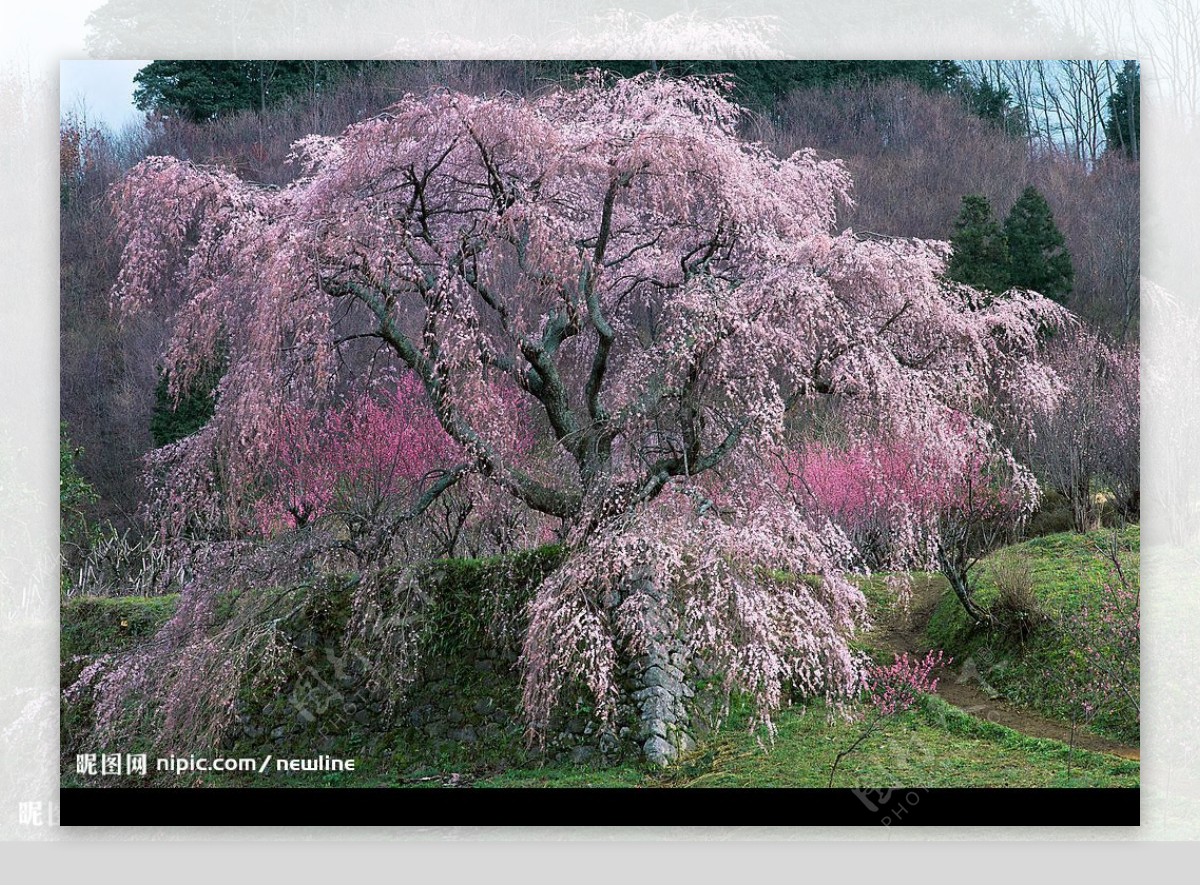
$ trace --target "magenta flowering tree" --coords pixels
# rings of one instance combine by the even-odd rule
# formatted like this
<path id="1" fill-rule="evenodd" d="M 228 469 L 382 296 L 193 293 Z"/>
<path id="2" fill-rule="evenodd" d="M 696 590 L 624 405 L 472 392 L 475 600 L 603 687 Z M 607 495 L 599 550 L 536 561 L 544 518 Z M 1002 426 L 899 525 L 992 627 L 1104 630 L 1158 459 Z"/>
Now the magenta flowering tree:
<path id="1" fill-rule="evenodd" d="M 752 692 L 767 716 L 789 685 L 805 693 L 854 692 L 860 673 L 848 641 L 864 614 L 861 593 L 843 576 L 856 560 L 850 539 L 830 520 L 777 490 L 770 465 L 783 453 L 785 419 L 820 400 L 837 400 L 852 423 L 913 439 L 926 450 L 984 435 L 971 410 L 999 392 L 1012 404 L 1051 397 L 1054 377 L 1035 359 L 1041 329 L 1063 323 L 1063 311 L 1032 292 L 991 297 L 945 280 L 945 243 L 834 232 L 837 210 L 851 200 L 845 166 L 808 150 L 782 158 L 740 136 L 740 114 L 722 81 L 644 76 L 614 81 L 594 75 L 575 88 L 528 99 L 437 93 L 411 97 L 333 138 L 312 136 L 295 145 L 300 177 L 283 189 L 264 188 L 220 170 L 160 156 L 137 165 L 115 192 L 118 231 L 126 244 L 114 299 L 124 311 L 169 311 L 173 329 L 164 360 L 178 390 L 220 350 L 228 361 L 210 426 L 158 456 L 171 480 L 167 511 L 237 530 L 265 511 L 283 519 L 300 504 L 262 488 L 261 479 L 300 470 L 308 434 L 330 433 L 339 410 L 372 394 L 381 371 L 411 380 L 437 426 L 420 469 L 403 471 L 409 500 L 388 523 L 417 516 L 467 478 L 486 484 L 512 508 L 539 514 L 562 525 L 569 555 L 536 592 L 523 656 L 526 713 L 536 734 L 566 693 L 585 686 L 605 716 L 616 710 L 619 665 L 672 638 L 734 687 Z M 318 510 L 332 488 L 317 470 L 302 484 Z M 784 580 L 782 572 L 819 575 L 817 583 Z M 298 432 L 290 416 L 310 417 Z"/>
<path id="2" fill-rule="evenodd" d="M 933 535 L 932 509 L 925 506 L 929 491 L 923 484 L 918 462 L 920 454 L 902 441 L 869 438 L 841 446 L 815 441 L 803 445 L 801 451 L 789 455 L 781 464 L 781 478 L 802 509 L 811 514 L 824 516 L 846 533 L 866 566 L 878 569 L 904 569 L 910 565 L 910 555 L 927 546 L 924 542 Z"/>
<path id="3" fill-rule="evenodd" d="M 984 428 L 969 426 L 960 416 L 951 416 L 939 437 L 895 435 L 889 439 L 870 437 L 839 447 L 818 443 L 809 445 L 783 462 L 787 487 L 801 509 L 811 515 L 823 515 L 849 536 L 865 567 L 892 570 L 923 569 L 941 571 L 969 615 L 977 621 L 988 621 L 988 613 L 975 601 L 970 573 L 981 557 L 997 547 L 1037 505 L 1039 489 L 1033 474 L 991 440 Z"/>
<path id="4" fill-rule="evenodd" d="M 280 417 L 281 429 L 277 449 L 260 478 L 261 489 L 254 504 L 255 524 L 263 536 L 302 527 L 325 516 L 335 516 L 342 544 L 362 561 L 417 515 L 411 508 L 429 482 L 442 479 L 445 467 L 461 461 L 465 454 L 439 423 L 417 377 L 406 371 L 396 381 L 378 385 L 382 392 L 349 398 L 322 414 L 310 407 L 293 410 Z M 484 521 L 501 522 L 500 508 L 479 489 L 463 489 L 471 484 L 461 483 L 456 490 L 467 495 L 441 497 L 442 521 L 426 519 L 418 527 L 431 543 L 421 546 L 408 539 L 408 553 L 424 550 L 428 556 L 453 556 L 458 542 L 472 517 L 482 512 Z M 534 438 L 514 393 L 496 392 L 497 405 L 511 420 L 505 444 L 514 452 L 527 457 Z"/>
<path id="5" fill-rule="evenodd" d="M 1136 661 L 1139 654 L 1140 620 L 1140 603 L 1138 590 L 1125 583 L 1104 586 L 1105 596 L 1097 606 L 1082 606 L 1072 630 L 1080 641 L 1079 653 L 1083 660 L 1081 669 L 1087 675 L 1081 679 L 1080 707 L 1089 720 L 1106 706 L 1123 707 L 1132 712 L 1135 719 L 1140 719 L 1140 695 L 1135 670 L 1128 667 L 1129 661 Z"/>
<path id="6" fill-rule="evenodd" d="M 298 528 L 330 512 L 340 513 L 346 519 L 373 521 L 393 498 L 410 499 L 431 470 L 455 461 L 455 446 L 435 418 L 417 381 L 406 374 L 381 397 L 360 396 L 320 416 L 310 409 L 292 411 L 280 417 L 282 430 L 265 489 L 254 508 L 263 535 L 284 528 Z"/>

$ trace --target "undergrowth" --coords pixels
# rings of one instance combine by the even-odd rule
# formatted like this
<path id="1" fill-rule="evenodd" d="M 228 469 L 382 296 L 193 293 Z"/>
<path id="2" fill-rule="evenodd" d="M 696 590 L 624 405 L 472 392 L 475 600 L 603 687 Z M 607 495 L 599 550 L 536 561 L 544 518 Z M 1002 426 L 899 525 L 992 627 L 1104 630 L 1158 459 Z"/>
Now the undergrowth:
<path id="1" fill-rule="evenodd" d="M 1006 630 L 1003 622 L 991 630 L 974 625 L 952 594 L 942 598 L 930 621 L 927 638 L 932 646 L 946 650 L 962 666 L 972 661 L 982 677 L 1007 699 L 1068 723 L 1084 719 L 1079 688 L 1071 679 L 1079 664 L 1096 666 L 1080 654 L 1070 625 L 1085 609 L 1098 610 L 1106 596 L 1111 596 L 1113 574 L 1103 552 L 1112 540 L 1112 530 L 1098 530 L 1087 534 L 1061 533 L 1024 541 L 984 560 L 977 569 L 978 595 L 981 604 L 1005 612 L 1007 603 L 1000 589 L 1013 558 L 1021 558 L 1030 568 L 1034 615 L 1018 631 Z M 1140 732 L 1137 712 L 1128 705 L 1112 703 L 1097 711 L 1089 725 L 1093 731 L 1119 741 L 1137 744 Z M 1117 535 L 1124 570 L 1135 582 L 1138 574 L 1140 534 L 1138 525 L 1122 528 Z M 1130 684 L 1137 687 L 1140 665 L 1136 655 L 1114 661 Z"/>

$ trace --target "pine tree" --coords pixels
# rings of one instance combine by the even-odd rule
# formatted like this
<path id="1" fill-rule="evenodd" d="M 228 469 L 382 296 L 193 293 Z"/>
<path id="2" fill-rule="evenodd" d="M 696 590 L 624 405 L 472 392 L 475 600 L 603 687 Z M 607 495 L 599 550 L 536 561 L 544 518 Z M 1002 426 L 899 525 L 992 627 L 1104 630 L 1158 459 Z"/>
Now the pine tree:
<path id="1" fill-rule="evenodd" d="M 1000 292 L 1008 287 L 1009 257 L 1005 235 L 993 215 L 989 201 L 983 195 L 967 195 L 962 198 L 962 208 L 951 239 L 953 250 L 947 273 L 952 280 L 993 292 Z"/>
<path id="2" fill-rule="evenodd" d="M 1108 117 L 1104 123 L 1108 151 L 1121 151 L 1136 160 L 1140 155 L 1140 67 L 1136 61 L 1126 61 L 1116 80 L 1116 87 L 1107 100 Z"/>
<path id="3" fill-rule="evenodd" d="M 979 117 L 990 122 L 1008 135 L 1017 136 L 1024 136 L 1028 134 L 1028 122 L 1025 111 L 1016 103 L 1010 90 L 1002 84 L 993 85 L 989 79 L 985 78 L 976 85 L 965 82 L 962 88 L 965 102 L 969 110 Z"/>
<path id="4" fill-rule="evenodd" d="M 1031 185 L 1025 189 L 1010 211 L 1004 223 L 1004 232 L 1007 240 L 1009 255 L 1008 285 L 1032 290 L 1061 303 L 1073 288 L 1073 266 L 1062 234 L 1057 228 L 1050 208 L 1043 195 Z"/>
<path id="5" fill-rule="evenodd" d="M 225 61 L 186 60 L 182 61 L 158 60 L 150 63 L 135 75 L 134 103 L 138 108 L 201 123 L 243 111 L 263 111 L 290 97 L 323 89 L 350 73 L 372 63 L 360 62 L 241 60 Z"/>

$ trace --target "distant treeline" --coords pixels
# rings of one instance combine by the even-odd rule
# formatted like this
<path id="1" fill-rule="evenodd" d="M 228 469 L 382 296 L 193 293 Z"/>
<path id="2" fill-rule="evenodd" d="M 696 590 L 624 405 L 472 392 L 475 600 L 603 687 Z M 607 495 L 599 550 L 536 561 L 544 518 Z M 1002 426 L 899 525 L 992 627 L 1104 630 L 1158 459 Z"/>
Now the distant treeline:
<path id="1" fill-rule="evenodd" d="M 627 78 L 646 71 L 659 71 L 673 76 L 726 74 L 732 78 L 736 100 L 758 111 L 768 110 L 795 89 L 898 80 L 910 82 L 930 91 L 962 92 L 980 114 L 1002 120 L 1008 109 L 996 89 L 976 87 L 957 63 L 947 60 L 916 61 L 896 60 L 721 61 L 713 60 L 555 60 L 479 63 L 507 71 L 505 79 L 523 81 L 523 93 L 550 82 L 567 84 L 590 69 L 602 69 Z M 195 122 L 209 121 L 243 111 L 263 112 L 290 99 L 311 97 L 326 92 L 343 80 L 384 70 L 392 74 L 416 71 L 430 63 L 416 61 L 183 61 L 160 60 L 152 62 L 136 74 L 135 102 L 140 109 Z"/>

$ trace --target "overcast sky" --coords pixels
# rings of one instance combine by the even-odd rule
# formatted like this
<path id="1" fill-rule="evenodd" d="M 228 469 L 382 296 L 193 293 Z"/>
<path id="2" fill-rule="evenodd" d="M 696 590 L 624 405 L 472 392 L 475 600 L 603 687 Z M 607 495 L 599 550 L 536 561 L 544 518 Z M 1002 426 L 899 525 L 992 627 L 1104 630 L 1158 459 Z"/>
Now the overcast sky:
<path id="1" fill-rule="evenodd" d="M 137 71 L 149 63 L 147 60 L 65 60 L 60 63 L 60 113 L 76 110 L 82 101 L 90 121 L 105 123 L 111 130 L 118 131 L 131 122 L 139 122 L 143 115 L 133 107 L 133 78 Z"/>

